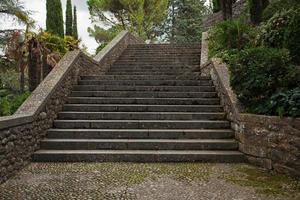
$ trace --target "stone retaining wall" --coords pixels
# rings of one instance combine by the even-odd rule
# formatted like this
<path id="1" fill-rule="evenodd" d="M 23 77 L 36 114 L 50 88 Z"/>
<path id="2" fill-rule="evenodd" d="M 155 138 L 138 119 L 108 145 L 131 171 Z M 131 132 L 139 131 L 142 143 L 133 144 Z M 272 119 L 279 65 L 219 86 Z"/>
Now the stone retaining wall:
<path id="1" fill-rule="evenodd" d="M 203 31 L 206 31 L 212 26 L 216 23 L 223 20 L 223 16 L 221 11 L 214 13 L 206 17 L 202 20 L 202 25 Z M 247 0 L 239 0 L 241 1 L 237 1 L 234 5 L 233 3 L 233 17 L 236 18 L 240 16 L 246 10 L 247 6 Z"/>
<path id="2" fill-rule="evenodd" d="M 5 117 L 0 117 L 0 183 L 5 181 L 28 163 L 30 162 L 32 154 L 39 149 L 40 142 L 45 136 L 48 129 L 52 127 L 53 121 L 57 118 L 57 114 L 61 111 L 72 89 L 73 85 L 77 84 L 78 79 L 82 75 L 96 75 L 105 72 L 112 63 L 116 57 L 120 56 L 128 44 L 142 42 L 126 31 L 118 36 L 118 42 L 109 44 L 110 48 L 106 48 L 105 52 L 103 51 L 98 54 L 95 59 L 91 58 L 79 51 L 75 51 L 67 53 L 53 70 L 49 74 L 30 96 L 22 105 L 14 115 Z"/>
<path id="3" fill-rule="evenodd" d="M 213 58 L 211 61 L 205 62 L 209 58 L 205 58 L 202 62 L 200 69 L 203 76 L 211 76 L 221 101 L 221 105 L 223 106 L 232 127 L 235 131 L 236 138 L 239 143 L 239 148 L 241 152 L 245 153 L 250 163 L 263 167 L 270 170 L 274 170 L 278 172 L 288 174 L 292 176 L 300 178 L 300 118 L 290 118 L 286 117 L 282 118 L 275 116 L 269 116 L 243 113 L 243 109 L 236 96 L 230 86 L 230 76 L 229 71 L 225 63 L 223 63 L 221 59 Z M 203 48 L 207 47 L 207 44 L 202 44 L 202 51 L 206 52 L 209 50 Z M 207 34 L 203 34 L 205 38 Z M 203 41 L 207 43 L 207 40 Z"/>

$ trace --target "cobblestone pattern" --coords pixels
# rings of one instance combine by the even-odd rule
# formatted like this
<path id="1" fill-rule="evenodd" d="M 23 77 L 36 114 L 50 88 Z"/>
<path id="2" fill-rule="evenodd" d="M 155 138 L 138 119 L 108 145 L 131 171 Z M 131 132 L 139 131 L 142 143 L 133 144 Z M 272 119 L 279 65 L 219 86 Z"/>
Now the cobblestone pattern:
<path id="1" fill-rule="evenodd" d="M 268 173 L 258 168 L 246 165 L 195 163 L 151 163 L 147 164 L 135 163 L 32 163 L 11 179 L 0 186 L 0 200 L 41 200 L 45 199 L 58 200 L 68 200 L 72 199 L 89 200 L 131 200 L 135 199 L 140 200 L 240 200 L 297 200 L 300 196 L 300 183 L 287 177 Z"/>
<path id="2" fill-rule="evenodd" d="M 206 31 L 212 26 L 216 23 L 222 20 L 223 20 L 222 12 L 220 10 L 219 12 L 212 14 L 206 17 L 202 20 L 202 25 L 203 31 Z M 233 16 L 234 18 L 238 17 L 245 11 L 247 4 L 247 0 L 241 0 L 237 2 L 233 5 Z"/>
<path id="3" fill-rule="evenodd" d="M 227 119 L 231 122 L 232 129 L 235 130 L 236 138 L 239 142 L 239 147 L 240 151 L 246 154 L 250 163 L 263 167 L 270 170 L 274 170 L 300 178 L 300 118 L 282 118 L 274 116 L 256 115 L 243 113 L 243 109 L 230 85 L 230 75 L 226 64 L 220 59 L 214 58 L 200 66 L 201 74 L 203 76 L 211 76 L 221 101 L 221 103 L 227 115 Z M 208 52 L 207 45 L 207 39 L 202 44 L 202 51 Z M 205 61 L 201 60 L 201 64 Z"/>

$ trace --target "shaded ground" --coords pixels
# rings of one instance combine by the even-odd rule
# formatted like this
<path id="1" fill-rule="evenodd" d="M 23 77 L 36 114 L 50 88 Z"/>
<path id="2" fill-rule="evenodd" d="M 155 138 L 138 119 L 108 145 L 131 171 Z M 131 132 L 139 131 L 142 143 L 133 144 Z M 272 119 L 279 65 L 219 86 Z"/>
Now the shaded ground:
<path id="1" fill-rule="evenodd" d="M 20 172 L 19 174 L 0 186 L 0 199 L 15 200 L 30 200 L 57 199 L 61 200 L 80 199 L 112 200 L 117 199 L 127 200 L 131 199 L 154 200 L 266 200 L 300 200 L 300 182 L 284 176 L 278 175 L 273 175 L 262 170 L 248 165 L 220 164 L 184 163 L 152 164 L 114 163 L 33 163 Z"/>

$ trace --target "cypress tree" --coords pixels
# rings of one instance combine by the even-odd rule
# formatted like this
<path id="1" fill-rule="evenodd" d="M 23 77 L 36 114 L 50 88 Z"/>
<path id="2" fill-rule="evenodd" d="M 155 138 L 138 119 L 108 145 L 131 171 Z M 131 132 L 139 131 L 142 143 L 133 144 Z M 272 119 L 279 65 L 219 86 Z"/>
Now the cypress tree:
<path id="1" fill-rule="evenodd" d="M 66 35 L 72 36 L 73 33 L 72 28 L 73 24 L 72 9 L 72 5 L 71 0 L 67 0 L 66 9 Z"/>
<path id="2" fill-rule="evenodd" d="M 61 1 L 59 0 L 47 0 L 46 3 L 47 16 L 46 23 L 46 27 L 47 31 L 57 35 L 61 37 L 64 37 L 64 29 L 63 18 Z"/>
<path id="3" fill-rule="evenodd" d="M 74 12 L 73 27 L 73 34 L 72 34 L 75 39 L 78 39 L 78 35 L 77 22 L 77 10 L 75 5 L 74 8 Z"/>

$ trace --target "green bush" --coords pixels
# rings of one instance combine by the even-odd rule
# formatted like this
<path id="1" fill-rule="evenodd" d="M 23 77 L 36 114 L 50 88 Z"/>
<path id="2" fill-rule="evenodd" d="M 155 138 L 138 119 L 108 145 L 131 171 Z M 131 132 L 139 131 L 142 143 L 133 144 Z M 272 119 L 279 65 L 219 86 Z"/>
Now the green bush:
<path id="1" fill-rule="evenodd" d="M 1 70 L 0 71 L 0 90 L 1 88 L 8 89 L 14 91 L 18 91 L 20 90 L 19 75 L 19 74 L 15 69 L 11 68 L 13 69 Z"/>
<path id="2" fill-rule="evenodd" d="M 209 31 L 209 57 L 212 57 L 224 51 L 240 50 L 248 47 L 251 46 L 251 41 L 253 40 L 254 36 L 254 29 L 249 25 L 242 19 L 236 19 L 234 20 L 230 20 L 222 21 L 214 25 Z"/>
<path id="3" fill-rule="evenodd" d="M 296 9 L 298 7 L 299 9 L 300 5 L 300 1 L 298 0 L 273 0 L 267 7 L 263 12 L 263 17 L 264 21 L 266 21 L 270 19 L 275 13 L 281 12 L 285 10 L 288 10 L 292 8 Z"/>
<path id="4" fill-rule="evenodd" d="M 272 17 L 265 23 L 260 26 L 260 32 L 257 37 L 258 44 L 269 47 L 278 48 L 285 48 L 289 50 L 292 56 L 292 60 L 296 63 L 300 64 L 300 36 L 299 38 L 300 32 L 300 9 L 295 9 L 286 10 L 277 13 Z"/>
<path id="5" fill-rule="evenodd" d="M 267 103 L 263 109 L 266 109 L 265 112 L 276 115 L 283 116 L 300 117 L 300 87 L 298 87 L 293 89 L 279 92 L 273 95 Z"/>
<path id="6" fill-rule="evenodd" d="M 0 90 L 0 116 L 4 116 L 11 115 L 17 110 L 28 97 L 30 94 L 31 93 L 27 92 L 20 94 L 13 94 L 9 93 L 9 91 Z"/>
<path id="7" fill-rule="evenodd" d="M 270 97 L 280 91 L 297 87 L 300 81 L 300 76 L 299 69 L 290 64 L 290 58 L 288 50 L 258 47 L 260 48 L 252 48 L 240 51 L 229 60 L 231 77 L 231 86 L 236 93 L 239 99 L 245 106 L 248 112 L 251 112 L 265 114 L 272 114 L 268 110 L 264 109 L 266 104 L 270 99 Z M 280 105 L 278 103 L 274 103 L 275 107 Z M 272 106 L 272 110 L 277 109 Z"/>

